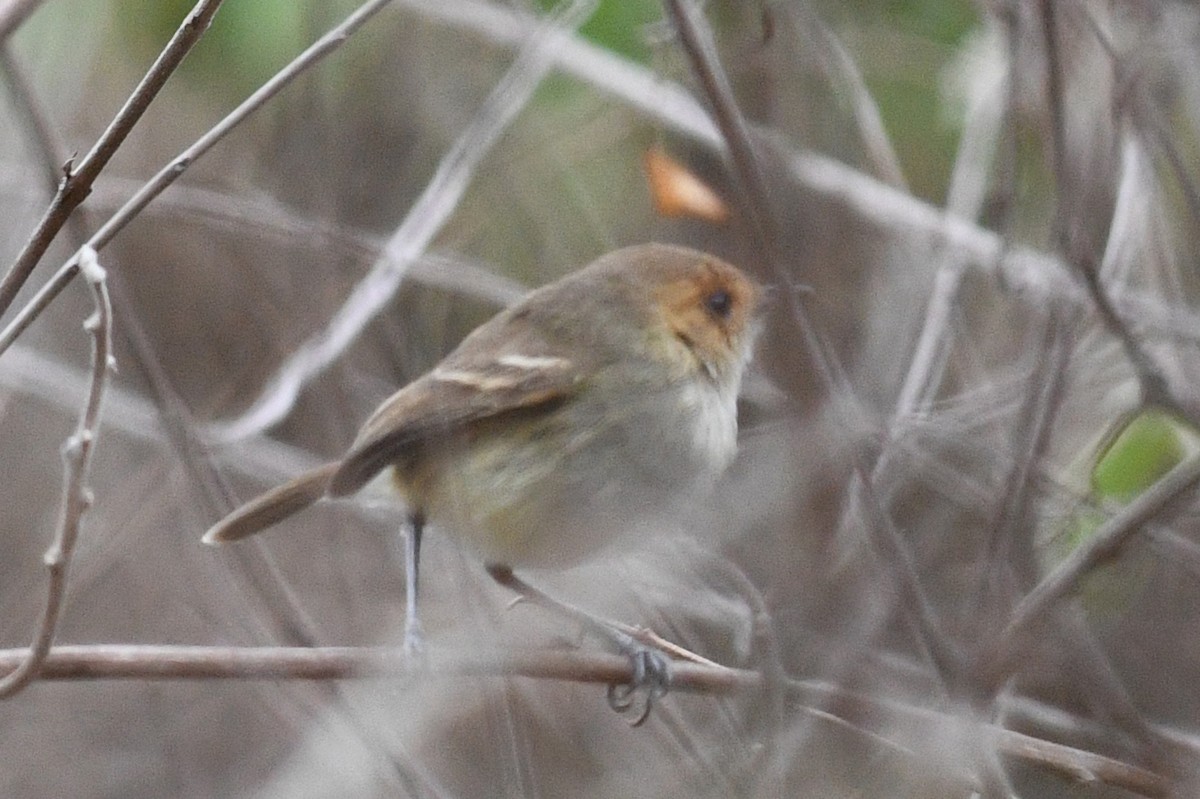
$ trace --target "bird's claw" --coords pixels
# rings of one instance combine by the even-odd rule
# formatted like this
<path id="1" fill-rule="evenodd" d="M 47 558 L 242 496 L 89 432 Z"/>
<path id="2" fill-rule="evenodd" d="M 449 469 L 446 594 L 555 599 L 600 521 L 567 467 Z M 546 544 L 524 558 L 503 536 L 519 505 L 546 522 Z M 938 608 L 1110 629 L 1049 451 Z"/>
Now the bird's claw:
<path id="1" fill-rule="evenodd" d="M 671 678 L 669 661 L 661 652 L 631 640 L 622 646 L 623 651 L 630 660 L 632 671 L 630 682 L 622 684 L 609 684 L 607 691 L 607 702 L 614 711 L 623 714 L 629 712 L 634 706 L 636 696 L 644 690 L 645 699 L 635 718 L 630 721 L 630 726 L 637 727 L 644 723 L 649 716 L 656 700 L 667 694 Z"/>

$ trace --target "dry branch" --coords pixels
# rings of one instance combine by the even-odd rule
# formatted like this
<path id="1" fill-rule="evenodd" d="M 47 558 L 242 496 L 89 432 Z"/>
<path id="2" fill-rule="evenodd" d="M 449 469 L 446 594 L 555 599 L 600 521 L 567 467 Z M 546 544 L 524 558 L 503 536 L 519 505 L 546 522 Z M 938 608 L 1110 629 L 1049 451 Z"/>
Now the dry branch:
<path id="1" fill-rule="evenodd" d="M 92 184 L 138 122 L 149 105 L 192 47 L 203 36 L 222 0 L 200 0 L 188 15 L 151 66 L 146 74 L 90 151 L 76 167 L 70 160 L 63 168 L 63 176 L 56 195 L 0 284 L 0 315 L 5 313 L 43 255 L 74 210 L 90 193 Z M 92 246 L 98 252 L 102 247 Z"/>
<path id="2" fill-rule="evenodd" d="M 112 314 L 104 270 L 100 265 L 94 251 L 85 248 L 80 257 L 81 268 L 94 297 L 95 313 L 83 323 L 93 340 L 92 370 L 89 390 L 76 430 L 63 446 L 64 484 L 57 535 L 43 558 L 49 573 L 46 603 L 27 657 L 0 681 L 0 699 L 11 697 L 35 679 L 52 645 L 65 598 L 69 569 L 83 516 L 91 506 L 92 496 L 86 483 L 99 428 L 101 406 L 114 364 L 111 352 Z"/>
<path id="3" fill-rule="evenodd" d="M 554 64 L 553 53 L 559 40 L 551 34 L 583 24 L 595 8 L 593 0 L 575 0 L 571 7 L 550 19 L 527 41 L 515 62 L 493 89 L 477 113 L 442 158 L 435 173 L 389 241 L 370 272 L 360 282 L 322 330 L 300 345 L 278 369 L 251 406 L 239 417 L 214 427 L 216 437 L 227 442 L 265 431 L 288 415 L 303 387 L 337 360 L 395 295 L 412 263 L 422 254 L 453 213 L 487 154 L 530 99 Z"/>
<path id="4" fill-rule="evenodd" d="M 8 0 L 0 5 L 0 42 L 4 42 L 45 0 Z"/>
<path id="5" fill-rule="evenodd" d="M 633 670 L 628 658 L 613 654 L 558 650 L 471 652 L 432 649 L 416 661 L 398 648 L 325 647 L 321 648 L 92 645 L 56 647 L 43 664 L 39 679 L 51 681 L 110 680 L 321 680 L 403 679 L 417 674 L 436 678 L 502 676 L 606 685 L 630 680 Z M 1119 760 L 988 724 L 976 726 L 1002 754 L 1036 764 L 1082 782 L 1098 781 L 1152 797 L 1169 796 L 1170 784 L 1163 776 Z M 790 681 L 787 687 L 790 701 L 819 715 L 829 717 L 873 739 L 878 735 L 864 728 L 870 725 L 884 727 L 894 718 L 935 725 L 947 724 L 946 715 L 936 710 L 849 692 L 823 683 Z M 762 691 L 761 678 L 756 672 L 678 662 L 672 666 L 672 690 L 717 696 Z M 28 649 L 0 650 L 0 674 L 13 669 L 28 655 Z M 831 705 L 839 708 L 839 714 L 830 714 Z"/>
<path id="6" fill-rule="evenodd" d="M 384 6 L 390 0 L 369 0 L 353 12 L 340 24 L 328 32 L 257 90 L 232 112 L 164 167 L 149 181 L 89 239 L 88 246 L 99 252 L 159 194 L 175 181 L 195 160 L 207 152 L 238 125 L 280 91 L 293 79 L 345 42 L 351 34 Z M 38 317 L 73 279 L 78 271 L 78 252 L 62 266 L 0 334 L 0 355 Z M 7 308 L 3 292 L 4 286 L 0 283 L 0 314 Z M 51 210 L 60 202 L 56 199 Z M 30 271 L 36 260 L 28 266 Z"/>
<path id="7" fill-rule="evenodd" d="M 1004 654 L 1000 657 L 988 657 L 989 672 L 996 683 L 1008 676 L 1014 666 L 1012 658 L 1017 649 L 1020 638 L 1036 624 L 1044 619 L 1058 601 L 1078 588 L 1081 579 L 1115 555 L 1156 516 L 1166 511 L 1188 490 L 1200 482 L 1200 456 L 1193 456 L 1179 464 L 1094 531 L 1087 542 L 1077 547 L 1018 604 L 995 650 Z"/>

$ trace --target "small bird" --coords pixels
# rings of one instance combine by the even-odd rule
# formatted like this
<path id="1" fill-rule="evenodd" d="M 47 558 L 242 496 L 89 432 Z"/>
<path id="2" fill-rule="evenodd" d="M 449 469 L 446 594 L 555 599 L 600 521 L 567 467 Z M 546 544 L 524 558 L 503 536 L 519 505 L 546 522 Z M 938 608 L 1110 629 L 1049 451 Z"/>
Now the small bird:
<path id="1" fill-rule="evenodd" d="M 647 244 L 616 250 L 568 276 L 536 290 L 471 333 L 431 371 L 393 394 L 368 418 L 344 457 L 304 474 L 242 505 L 207 531 L 202 540 L 211 544 L 241 539 L 265 529 L 322 498 L 352 495 L 387 470 L 407 509 L 407 593 L 406 646 L 413 649 L 419 640 L 416 604 L 419 547 L 426 518 L 474 550 L 497 581 L 516 568 L 567 568 L 624 538 L 653 533 L 654 524 L 696 501 L 736 454 L 738 393 L 758 329 L 761 289 L 744 273 L 712 255 L 677 246 Z"/>

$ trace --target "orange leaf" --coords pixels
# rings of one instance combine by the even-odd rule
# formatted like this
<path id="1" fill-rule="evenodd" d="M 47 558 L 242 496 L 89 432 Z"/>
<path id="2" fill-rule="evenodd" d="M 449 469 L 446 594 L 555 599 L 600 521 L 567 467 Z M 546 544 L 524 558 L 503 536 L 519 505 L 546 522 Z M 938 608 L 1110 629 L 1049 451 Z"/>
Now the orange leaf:
<path id="1" fill-rule="evenodd" d="M 651 148 L 644 154 L 644 163 L 655 211 L 663 216 L 672 218 L 693 217 L 715 224 L 722 224 L 728 220 L 729 209 L 715 191 L 686 168 L 659 148 Z"/>

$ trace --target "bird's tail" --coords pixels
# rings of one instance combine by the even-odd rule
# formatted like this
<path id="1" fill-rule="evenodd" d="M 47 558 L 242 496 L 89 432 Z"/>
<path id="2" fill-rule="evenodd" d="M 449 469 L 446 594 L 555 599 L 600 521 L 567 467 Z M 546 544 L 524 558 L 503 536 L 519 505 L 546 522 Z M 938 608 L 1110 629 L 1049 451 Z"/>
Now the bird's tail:
<path id="1" fill-rule="evenodd" d="M 326 495 L 331 477 L 338 469 L 340 462 L 333 462 L 303 474 L 265 493 L 241 506 L 211 527 L 203 536 L 202 541 L 207 544 L 218 544 L 241 539 L 266 529 L 297 512 L 313 504 Z"/>

